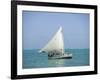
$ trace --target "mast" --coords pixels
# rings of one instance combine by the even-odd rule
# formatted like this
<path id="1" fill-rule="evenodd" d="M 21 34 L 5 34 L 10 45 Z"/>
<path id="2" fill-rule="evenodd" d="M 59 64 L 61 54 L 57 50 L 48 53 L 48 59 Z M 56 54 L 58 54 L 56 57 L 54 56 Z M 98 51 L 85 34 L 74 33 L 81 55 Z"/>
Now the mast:
<path id="1" fill-rule="evenodd" d="M 38 52 L 43 52 L 44 51 L 48 53 L 48 52 L 52 51 L 56 51 L 60 53 L 61 54 L 65 53 L 64 52 L 64 42 L 63 38 L 64 40 L 63 35 L 62 27 L 60 27 L 51 40 Z"/>

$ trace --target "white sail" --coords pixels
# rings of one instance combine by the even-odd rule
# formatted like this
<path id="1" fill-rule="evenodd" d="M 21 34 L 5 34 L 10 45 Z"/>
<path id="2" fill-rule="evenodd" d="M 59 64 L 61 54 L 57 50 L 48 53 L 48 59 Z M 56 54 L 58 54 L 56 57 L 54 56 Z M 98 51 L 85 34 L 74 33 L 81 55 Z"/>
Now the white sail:
<path id="1" fill-rule="evenodd" d="M 43 52 L 44 51 L 48 53 L 48 52 L 52 51 L 56 51 L 60 53 L 61 54 L 65 53 L 64 52 L 64 43 L 63 36 L 62 27 L 60 27 L 58 31 L 57 31 L 53 37 L 48 43 L 49 44 L 47 44 L 38 52 Z"/>

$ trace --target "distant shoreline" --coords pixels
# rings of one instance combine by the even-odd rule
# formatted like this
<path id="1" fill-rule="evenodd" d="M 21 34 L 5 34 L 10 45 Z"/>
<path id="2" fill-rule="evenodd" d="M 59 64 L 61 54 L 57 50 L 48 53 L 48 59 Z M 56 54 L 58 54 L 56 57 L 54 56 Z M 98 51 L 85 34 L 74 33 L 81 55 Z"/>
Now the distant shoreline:
<path id="1" fill-rule="evenodd" d="M 86 49 L 90 49 L 88 48 L 70 48 L 66 49 L 65 47 L 65 50 L 73 50 L 71 49 L 76 50 L 74 49 L 79 50 L 77 49 L 81 50 L 84 49 L 82 50 Z M 22 49 L 25 50 L 41 50 L 39 49 Z"/>

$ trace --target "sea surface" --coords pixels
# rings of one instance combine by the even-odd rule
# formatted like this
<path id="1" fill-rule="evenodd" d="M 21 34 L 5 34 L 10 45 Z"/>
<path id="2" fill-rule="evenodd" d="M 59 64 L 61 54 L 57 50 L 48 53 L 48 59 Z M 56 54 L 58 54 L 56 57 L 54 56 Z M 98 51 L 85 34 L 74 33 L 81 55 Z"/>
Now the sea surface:
<path id="1" fill-rule="evenodd" d="M 39 51 L 39 49 L 36 49 L 32 50 L 23 50 L 23 55 L 22 60 L 23 58 L 22 62 L 23 60 L 23 69 L 36 68 L 41 68 L 56 67 L 62 67 L 77 66 L 88 66 L 89 64 L 89 49 L 65 49 L 65 52 L 68 52 L 72 54 L 72 56 L 73 54 L 72 59 L 48 59 L 48 55 L 45 53 L 41 53 L 37 52 Z"/>

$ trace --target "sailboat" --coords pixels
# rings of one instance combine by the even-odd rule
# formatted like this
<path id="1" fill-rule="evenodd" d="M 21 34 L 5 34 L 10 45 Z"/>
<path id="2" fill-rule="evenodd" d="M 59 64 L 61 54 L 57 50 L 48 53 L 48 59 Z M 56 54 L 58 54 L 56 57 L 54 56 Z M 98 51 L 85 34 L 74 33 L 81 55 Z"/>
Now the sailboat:
<path id="1" fill-rule="evenodd" d="M 51 59 L 63 59 L 72 58 L 72 54 L 64 51 L 64 39 L 63 34 L 62 27 L 60 27 L 51 40 L 38 52 L 43 53 L 47 53 L 48 54 L 48 58 Z"/>

